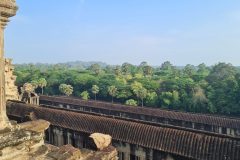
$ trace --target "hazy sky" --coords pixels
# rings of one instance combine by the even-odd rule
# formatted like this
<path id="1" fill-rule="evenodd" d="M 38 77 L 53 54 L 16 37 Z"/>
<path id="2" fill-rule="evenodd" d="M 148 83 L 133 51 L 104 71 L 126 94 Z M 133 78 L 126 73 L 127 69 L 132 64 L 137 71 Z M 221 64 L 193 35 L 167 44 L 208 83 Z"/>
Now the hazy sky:
<path id="1" fill-rule="evenodd" d="M 194 65 L 204 62 L 209 65 L 219 62 L 229 62 L 235 65 L 240 65 L 240 0 L 68 0 L 16 0 L 20 8 L 16 17 L 13 17 L 6 30 L 6 47 L 5 45 L 6 56 L 13 58 L 15 63 L 34 62 L 53 63 L 79 60 L 84 61 L 102 61 L 111 64 L 120 64 L 124 62 L 129 62 L 134 64 L 138 64 L 142 61 L 146 61 L 153 65 L 159 65 L 163 62 L 168 60 L 177 65 L 184 65 L 189 63 Z"/>

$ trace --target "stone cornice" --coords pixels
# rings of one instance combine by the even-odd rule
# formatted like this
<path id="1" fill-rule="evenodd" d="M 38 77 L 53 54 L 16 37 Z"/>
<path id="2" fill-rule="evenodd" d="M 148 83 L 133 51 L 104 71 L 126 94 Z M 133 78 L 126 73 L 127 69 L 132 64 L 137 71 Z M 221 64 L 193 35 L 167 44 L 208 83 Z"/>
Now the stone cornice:
<path id="1" fill-rule="evenodd" d="M 8 21 L 9 21 L 8 18 L 13 16 L 16 15 L 16 12 L 18 8 L 16 4 L 15 0 L 1 0 L 0 3 L 0 21 L 1 27 L 5 27 Z"/>
<path id="2" fill-rule="evenodd" d="M 9 8 L 16 9 L 17 8 L 16 3 L 16 1 L 14 0 L 1 0 L 0 2 L 0 6 L 3 6 Z"/>

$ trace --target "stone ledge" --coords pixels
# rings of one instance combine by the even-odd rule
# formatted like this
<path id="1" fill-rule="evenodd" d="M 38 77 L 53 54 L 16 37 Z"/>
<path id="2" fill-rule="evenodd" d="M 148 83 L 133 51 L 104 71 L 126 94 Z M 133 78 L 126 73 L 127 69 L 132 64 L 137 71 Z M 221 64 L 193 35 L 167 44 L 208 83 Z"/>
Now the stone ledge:
<path id="1" fill-rule="evenodd" d="M 48 148 L 44 145 L 44 131 L 49 127 L 50 123 L 44 120 L 36 120 L 38 121 L 33 121 L 20 124 L 12 123 L 12 128 L 5 128 L 7 129 L 1 131 L 0 134 L 0 160 L 29 160 L 34 158 L 35 157 L 39 157 L 39 158 L 43 156 L 48 152 Z"/>
<path id="2" fill-rule="evenodd" d="M 49 128 L 50 124 L 48 121 L 44 120 L 40 120 L 42 119 L 39 120 L 31 121 L 20 124 L 20 128 L 26 130 L 37 132 L 44 133 L 45 130 Z"/>
<path id="3" fill-rule="evenodd" d="M 108 146 L 108 147 L 100 151 L 92 152 L 94 151 L 87 150 L 83 150 L 82 153 L 82 159 L 80 160 L 116 160 L 118 159 L 118 155 L 117 155 L 118 153 L 116 149 L 112 146 Z"/>

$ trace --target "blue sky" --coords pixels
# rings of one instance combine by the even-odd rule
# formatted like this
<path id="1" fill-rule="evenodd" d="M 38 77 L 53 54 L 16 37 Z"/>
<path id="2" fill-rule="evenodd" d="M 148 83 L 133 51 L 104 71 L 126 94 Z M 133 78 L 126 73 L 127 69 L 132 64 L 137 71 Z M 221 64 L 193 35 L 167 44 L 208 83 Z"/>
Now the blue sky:
<path id="1" fill-rule="evenodd" d="M 210 66 L 219 62 L 229 62 L 235 65 L 240 65 L 240 0 L 129 0 L 73 0 L 69 1 L 57 0 L 42 0 L 36 1 L 16 0 L 20 8 L 16 17 L 12 18 L 6 30 L 5 39 L 6 46 L 5 47 L 6 56 L 14 59 L 14 63 L 27 63 L 31 62 L 54 63 L 72 61 L 78 60 L 83 61 L 102 61 L 111 64 L 120 64 L 124 62 L 129 62 L 134 64 L 138 64 L 142 61 L 146 61 L 150 64 L 155 65 L 159 65 L 163 62 L 169 60 L 175 65 L 198 64 L 204 62 Z"/>

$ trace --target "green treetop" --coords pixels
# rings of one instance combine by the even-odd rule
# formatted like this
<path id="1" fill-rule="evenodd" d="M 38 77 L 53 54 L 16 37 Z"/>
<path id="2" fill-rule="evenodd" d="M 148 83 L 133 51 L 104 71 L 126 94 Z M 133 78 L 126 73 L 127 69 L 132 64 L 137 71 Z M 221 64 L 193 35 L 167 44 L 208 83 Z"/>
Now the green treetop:
<path id="1" fill-rule="evenodd" d="M 42 90 L 42 95 L 43 93 L 43 88 L 47 86 L 47 82 L 45 78 L 40 78 L 38 81 L 38 85 Z"/>

